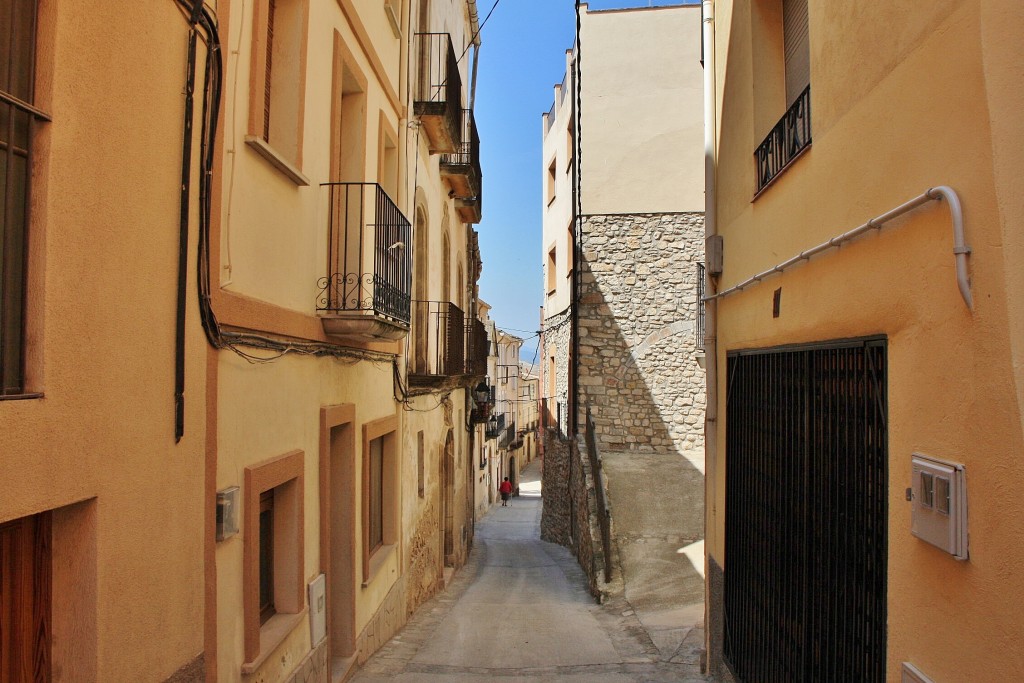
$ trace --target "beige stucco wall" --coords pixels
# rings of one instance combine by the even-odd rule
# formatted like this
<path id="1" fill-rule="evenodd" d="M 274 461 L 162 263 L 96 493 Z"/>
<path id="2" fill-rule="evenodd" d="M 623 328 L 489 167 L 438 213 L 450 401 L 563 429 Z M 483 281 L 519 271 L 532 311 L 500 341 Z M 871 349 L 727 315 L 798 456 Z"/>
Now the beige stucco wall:
<path id="1" fill-rule="evenodd" d="M 1022 219 L 1019 133 L 1024 91 L 1010 73 L 1020 62 L 1021 15 L 1012 2 L 952 1 L 927 4 L 902 1 L 877 6 L 810 3 L 812 148 L 755 201 L 753 150 L 767 131 L 757 122 L 757 58 L 749 47 L 761 24 L 744 3 L 716 2 L 719 116 L 719 228 L 725 243 L 725 270 L 719 288 L 727 287 L 941 184 L 952 186 L 963 200 L 975 311 L 968 311 L 956 288 L 949 214 L 945 205 L 932 203 L 862 239 L 720 302 L 719 368 L 729 350 L 879 334 L 888 336 L 890 477 L 889 481 L 888 680 L 899 680 L 900 662 L 911 661 L 936 680 L 1012 680 L 1024 675 L 1017 606 L 1024 597 L 1021 574 L 1023 523 L 1013 512 L 1017 491 L 1024 483 L 1017 460 L 1023 446 L 1021 402 L 1021 243 L 1014 228 Z M 970 561 L 960 562 L 910 535 L 910 505 L 904 499 L 913 451 L 965 463 L 969 501 Z M 724 557 L 725 393 L 720 383 L 717 464 L 709 463 L 708 552 L 729 571 Z M 772 319 L 772 290 L 782 287 L 781 317 Z"/>
<path id="2" fill-rule="evenodd" d="M 438 155 L 429 154 L 426 138 L 410 115 L 406 51 L 401 47 L 418 20 L 405 1 L 393 3 L 404 21 L 402 37 L 395 36 L 381 6 L 342 0 L 309 0 L 302 121 L 302 155 L 297 169 L 309 182 L 299 185 L 248 144 L 252 3 L 232 3 L 230 17 L 222 16 L 222 37 L 229 43 L 223 157 L 220 178 L 219 233 L 220 290 L 214 304 L 222 306 L 225 324 L 325 341 L 316 314 L 317 280 L 326 274 L 328 193 L 320 184 L 331 180 L 332 77 L 338 53 L 364 94 L 365 143 L 356 159 L 346 155 L 344 181 L 377 182 L 382 130 L 397 142 L 399 178 L 391 197 L 413 225 L 418 211 L 426 217 L 426 272 L 415 274 L 426 282 L 421 295 L 430 300 L 448 299 L 468 308 L 466 280 L 473 271 L 467 251 L 468 228 L 459 221 L 439 172 Z M 405 411 L 401 387 L 408 386 L 406 360 L 410 338 L 391 344 L 352 344 L 345 358 L 318 358 L 293 354 L 253 365 L 226 350 L 218 353 L 218 439 L 214 458 L 218 489 L 241 484 L 244 469 L 283 453 L 301 449 L 304 454 L 303 582 L 312 580 L 330 563 L 321 556 L 321 462 L 321 407 L 351 404 L 355 414 L 355 518 L 332 510 L 331 524 L 353 528 L 352 556 L 355 586 L 341 587 L 354 593 L 354 636 L 361 661 L 406 620 L 406 607 L 416 605 L 423 594 L 408 582 L 411 564 L 425 533 L 437 539 L 440 457 L 448 430 L 453 432 L 456 459 L 454 507 L 458 541 L 468 520 L 464 391 L 458 388 L 411 398 Z M 390 415 L 397 418 L 396 512 L 397 524 L 395 546 L 365 584 L 362 567 L 362 498 L 363 426 Z M 216 637 L 219 680 L 237 680 L 244 658 L 242 579 L 244 540 L 240 535 L 216 546 Z M 308 620 L 300 621 L 252 678 L 268 681 L 285 680 L 311 646 Z M 431 31 L 451 30 L 458 53 L 468 37 L 464 2 L 432 5 Z M 417 491 L 417 434 L 422 429 L 425 437 L 426 491 L 422 500 Z M 448 232 L 449 283 L 442 284 L 444 231 Z M 447 394 L 453 410 L 447 421 L 438 403 Z M 390 355 L 370 359 L 363 351 L 367 348 Z M 440 587 L 439 569 L 427 593 Z M 432 514 L 435 527 L 424 530 Z M 395 365 L 402 379 L 394 383 Z M 465 75 L 468 58 L 459 64 Z"/>
<path id="3" fill-rule="evenodd" d="M 580 34 L 582 110 L 580 114 L 582 154 L 582 213 L 591 214 L 703 211 L 702 118 L 702 72 L 700 62 L 700 5 L 582 12 Z"/>
<path id="4" fill-rule="evenodd" d="M 553 87 L 553 107 L 541 117 L 542 144 L 541 195 L 544 205 L 542 209 L 542 248 L 544 307 L 544 319 L 549 318 L 569 308 L 571 296 L 571 281 L 568 277 L 572 269 L 572 243 L 569 233 L 572 228 L 576 207 L 572 189 L 575 182 L 572 135 L 575 128 L 573 117 L 575 95 L 572 84 L 573 54 L 571 50 L 565 54 L 566 71 L 562 82 Z M 551 280 L 549 253 L 555 251 L 555 271 Z M 555 168 L 553 182 L 549 170 L 553 164 Z"/>
<path id="5" fill-rule="evenodd" d="M 203 484 L 205 342 L 197 321 L 194 271 L 190 268 L 187 296 L 185 437 L 176 445 L 174 435 L 174 346 L 186 26 L 173 4 L 115 6 L 103 2 L 41 3 L 36 105 L 53 116 L 53 122 L 38 124 L 34 161 L 29 307 L 30 390 L 43 393 L 43 398 L 0 401 L 0 522 L 53 509 L 53 665 L 54 681 L 162 680 L 202 654 Z"/>

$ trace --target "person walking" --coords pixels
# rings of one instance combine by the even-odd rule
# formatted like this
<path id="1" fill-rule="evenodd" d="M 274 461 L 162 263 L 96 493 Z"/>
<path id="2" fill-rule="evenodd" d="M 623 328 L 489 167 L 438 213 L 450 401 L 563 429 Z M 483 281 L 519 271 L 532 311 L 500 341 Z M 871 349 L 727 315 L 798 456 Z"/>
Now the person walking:
<path id="1" fill-rule="evenodd" d="M 502 501 L 502 506 L 507 506 L 512 489 L 512 484 L 506 476 L 499 486 L 499 490 Z"/>

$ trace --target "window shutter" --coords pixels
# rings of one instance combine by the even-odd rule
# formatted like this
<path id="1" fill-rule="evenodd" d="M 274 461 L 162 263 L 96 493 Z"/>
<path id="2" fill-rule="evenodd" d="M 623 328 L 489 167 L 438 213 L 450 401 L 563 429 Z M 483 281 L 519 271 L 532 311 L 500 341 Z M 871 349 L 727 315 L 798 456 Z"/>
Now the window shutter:
<path id="1" fill-rule="evenodd" d="M 264 140 L 269 141 L 271 107 L 271 87 L 274 31 L 275 7 L 275 0 L 269 0 L 268 6 L 265 72 L 264 109 L 263 136 Z"/>
<path id="2" fill-rule="evenodd" d="M 784 43 L 787 109 L 809 84 L 810 67 L 809 62 L 808 23 L 807 0 L 783 0 Z"/>

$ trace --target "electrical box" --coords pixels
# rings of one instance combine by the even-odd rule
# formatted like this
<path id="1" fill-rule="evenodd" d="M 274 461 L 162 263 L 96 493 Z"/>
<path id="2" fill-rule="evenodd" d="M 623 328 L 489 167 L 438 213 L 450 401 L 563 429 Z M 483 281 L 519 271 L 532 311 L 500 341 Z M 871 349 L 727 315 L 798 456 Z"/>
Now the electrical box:
<path id="1" fill-rule="evenodd" d="M 912 457 L 912 485 L 910 498 L 912 503 L 912 534 L 917 537 L 942 549 L 960 560 L 968 560 L 968 527 L 966 482 L 964 465 L 946 461 L 915 453 Z"/>
<path id="2" fill-rule="evenodd" d="M 324 574 L 320 574 L 308 584 L 308 592 L 310 627 L 311 641 L 314 647 L 326 637 L 326 583 Z"/>
<path id="3" fill-rule="evenodd" d="M 216 501 L 216 541 L 223 541 L 238 533 L 238 513 L 239 487 L 234 486 L 217 492 Z"/>
<path id="4" fill-rule="evenodd" d="M 931 679 L 924 675 L 919 669 L 909 662 L 902 662 L 902 670 L 901 683 L 933 683 Z"/>

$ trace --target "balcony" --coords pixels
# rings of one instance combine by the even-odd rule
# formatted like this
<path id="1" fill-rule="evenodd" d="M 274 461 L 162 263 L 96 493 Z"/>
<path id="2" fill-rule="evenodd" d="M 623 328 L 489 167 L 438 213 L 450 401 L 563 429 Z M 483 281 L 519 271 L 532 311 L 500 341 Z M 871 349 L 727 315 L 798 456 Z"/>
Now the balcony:
<path id="1" fill-rule="evenodd" d="M 487 361 L 489 348 L 486 328 L 483 323 L 478 320 L 474 320 L 466 325 L 466 351 L 465 374 L 475 376 L 482 376 L 487 374 Z"/>
<path id="2" fill-rule="evenodd" d="M 487 424 L 485 431 L 485 439 L 495 439 L 502 435 L 506 428 L 506 418 L 505 414 L 496 414 L 491 417 Z"/>
<path id="3" fill-rule="evenodd" d="M 465 317 L 463 311 L 453 303 L 437 301 L 413 301 L 413 316 L 414 322 L 412 339 L 413 349 L 408 355 L 410 365 L 409 370 L 410 386 L 439 386 L 447 378 L 462 377 L 465 367 Z"/>
<path id="4" fill-rule="evenodd" d="M 757 174 L 757 195 L 764 190 L 792 163 L 811 145 L 811 136 L 810 85 L 808 85 L 756 150 L 755 155 Z"/>
<path id="5" fill-rule="evenodd" d="M 499 436 L 498 445 L 499 448 L 508 449 L 515 449 L 514 445 L 517 440 L 516 425 L 514 421 L 506 426 Z"/>
<path id="6" fill-rule="evenodd" d="M 467 223 L 477 223 L 481 220 L 480 201 L 482 174 L 480 162 L 479 137 L 472 110 L 466 109 L 462 113 L 461 142 L 457 152 L 442 155 L 440 162 L 440 171 L 442 176 L 448 183 L 456 200 L 456 209 L 461 221 Z"/>
<path id="7" fill-rule="evenodd" d="M 446 33 L 416 33 L 414 47 L 419 63 L 419 72 L 414 85 L 414 114 L 419 117 L 431 153 L 456 153 L 460 151 L 462 123 L 462 81 L 450 36 Z"/>
<path id="8" fill-rule="evenodd" d="M 324 185 L 328 190 L 328 273 L 318 281 L 317 312 L 321 319 L 325 334 L 342 340 L 369 341 L 389 341 L 403 338 L 409 331 L 411 292 L 411 224 L 380 186 L 372 183 L 330 183 Z"/>

